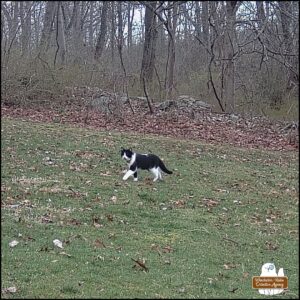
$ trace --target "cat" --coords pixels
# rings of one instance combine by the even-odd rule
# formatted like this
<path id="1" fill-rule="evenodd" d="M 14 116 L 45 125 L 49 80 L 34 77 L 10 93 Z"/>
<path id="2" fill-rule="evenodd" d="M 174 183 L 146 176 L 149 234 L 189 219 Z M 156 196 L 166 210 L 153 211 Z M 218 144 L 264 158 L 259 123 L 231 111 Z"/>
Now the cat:
<path id="1" fill-rule="evenodd" d="M 155 183 L 158 179 L 162 180 L 162 176 L 161 171 L 162 171 L 168 174 L 172 174 L 173 172 L 168 170 L 162 161 L 159 157 L 153 154 L 140 154 L 132 151 L 132 149 L 127 149 L 121 148 L 121 157 L 128 162 L 128 170 L 124 171 L 125 175 L 123 177 L 123 181 L 127 180 L 130 176 L 134 176 L 134 181 L 138 180 L 137 174 L 137 170 L 139 169 L 151 171 L 155 177 L 153 180 Z"/>

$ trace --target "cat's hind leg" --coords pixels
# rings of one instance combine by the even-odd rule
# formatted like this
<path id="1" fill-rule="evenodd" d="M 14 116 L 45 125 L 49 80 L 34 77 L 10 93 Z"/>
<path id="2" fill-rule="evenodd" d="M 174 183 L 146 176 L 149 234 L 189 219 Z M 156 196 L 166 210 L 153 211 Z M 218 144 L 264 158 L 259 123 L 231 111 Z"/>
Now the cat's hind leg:
<path id="1" fill-rule="evenodd" d="M 162 173 L 160 168 L 158 166 L 158 176 L 160 180 L 164 180 L 162 178 Z"/>
<path id="2" fill-rule="evenodd" d="M 158 168 L 152 168 L 150 169 L 151 173 L 156 177 L 153 179 L 154 182 L 158 180 L 159 178 L 159 173 Z"/>

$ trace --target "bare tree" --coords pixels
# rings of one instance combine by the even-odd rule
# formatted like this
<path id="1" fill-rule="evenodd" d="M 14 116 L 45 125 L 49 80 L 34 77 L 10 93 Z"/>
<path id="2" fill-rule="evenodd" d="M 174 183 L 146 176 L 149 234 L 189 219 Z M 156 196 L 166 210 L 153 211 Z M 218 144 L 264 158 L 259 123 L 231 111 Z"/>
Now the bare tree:
<path id="1" fill-rule="evenodd" d="M 21 40 L 22 54 L 23 56 L 27 56 L 29 49 L 30 44 L 31 28 L 31 8 L 32 4 L 31 1 L 25 1 L 27 2 L 20 1 L 20 16 L 22 33 Z"/>
<path id="2" fill-rule="evenodd" d="M 144 93 L 151 104 L 154 97 L 173 99 L 175 92 L 190 94 L 212 103 L 216 100 L 222 111 L 230 113 L 246 109 L 260 111 L 260 106 L 267 105 L 280 108 L 281 103 L 289 104 L 288 113 L 292 114 L 299 87 L 299 3 L 294 1 L 138 1 L 117 2 L 113 1 L 1 1 L 1 30 L 2 70 L 3 78 L 20 78 L 27 72 L 40 80 L 46 79 L 39 85 L 44 87 L 50 82 L 58 82 L 79 85 L 97 84 L 105 89 L 109 88 L 123 92 Z M 51 68 L 49 64 L 50 59 L 58 65 L 64 64 L 64 68 Z M 39 60 L 31 61 L 30 55 L 38 56 Z M 105 70 L 99 72 L 99 65 L 105 66 Z M 36 67 L 34 63 L 41 63 L 43 68 Z M 74 72 L 74 64 L 80 72 Z M 95 65 L 94 59 L 90 58 L 96 58 L 99 63 Z M 49 81 L 47 75 L 54 79 Z M 105 51 L 108 44 L 109 51 Z"/>
<path id="3" fill-rule="evenodd" d="M 60 64 L 64 64 L 66 59 L 65 54 L 66 56 L 66 46 L 64 30 L 64 23 L 62 15 L 62 9 L 61 2 L 57 0 L 56 17 L 56 38 L 57 50 L 55 55 L 54 66 L 56 63 Z"/>
<path id="4" fill-rule="evenodd" d="M 235 48 L 234 50 L 235 40 L 235 28 L 236 14 L 238 7 L 237 1 L 226 1 L 226 27 L 224 37 L 223 49 L 222 68 L 222 89 L 223 101 L 226 113 L 231 113 L 235 111 L 235 65 L 234 56 Z"/>
<path id="5" fill-rule="evenodd" d="M 95 59 L 99 61 L 99 60 L 101 57 L 103 50 L 105 47 L 106 38 L 107 28 L 107 14 L 109 1 L 103 1 L 102 11 L 101 15 L 101 19 L 100 32 L 97 41 L 95 52 Z"/>
<path id="6" fill-rule="evenodd" d="M 115 18 L 115 1 L 111 1 L 111 11 L 110 15 L 111 23 L 110 37 L 111 53 L 111 60 L 114 61 L 115 43 L 115 33 L 116 29 Z"/>
<path id="7" fill-rule="evenodd" d="M 178 14 L 177 16 L 178 10 L 178 2 L 173 0 L 172 5 L 172 9 L 168 9 L 168 24 L 170 24 L 169 31 L 168 30 L 169 35 L 168 48 L 168 57 L 169 57 L 167 74 L 166 83 L 166 92 L 167 90 L 166 97 L 168 99 L 172 99 L 174 86 L 174 79 L 175 57 L 175 37 L 177 24 Z"/>
<path id="8" fill-rule="evenodd" d="M 256 1 L 257 16 L 258 20 L 258 26 L 259 30 L 262 30 L 262 28 L 266 20 L 266 18 L 264 6 L 264 1 Z"/>
<path id="9" fill-rule="evenodd" d="M 44 20 L 43 24 L 44 24 L 40 41 L 39 52 L 38 56 L 40 57 L 44 56 L 45 53 L 48 47 L 50 42 L 51 32 L 53 22 L 55 13 L 55 7 L 57 7 L 57 3 L 54 1 L 50 1 L 46 2 L 46 11 L 44 16 Z"/>
<path id="10" fill-rule="evenodd" d="M 145 36 L 142 62 L 140 80 L 143 85 L 145 81 L 148 84 L 152 82 L 155 62 L 156 41 L 157 39 L 156 16 L 154 12 L 156 8 L 156 1 L 152 1 L 148 3 L 150 7 L 146 6 L 145 17 Z"/>
<path id="11" fill-rule="evenodd" d="M 293 63 L 293 57 L 288 55 L 292 52 L 293 41 L 292 36 L 292 1 L 280 1 L 278 2 L 280 13 L 281 24 L 283 36 L 283 51 L 284 59 L 288 65 L 294 64 Z M 287 89 L 291 86 L 291 82 L 294 82 L 294 71 L 293 73 L 290 69 L 288 78 Z"/>
<path id="12" fill-rule="evenodd" d="M 133 20 L 135 12 L 135 9 L 133 4 L 129 1 L 127 4 L 127 21 L 128 31 L 127 44 L 129 49 L 132 45 L 132 36 L 133 24 Z"/>
<path id="13" fill-rule="evenodd" d="M 89 46 L 93 48 L 94 44 L 93 43 L 93 38 L 94 30 L 93 26 L 94 18 L 94 6 L 95 4 L 93 0 L 91 3 L 89 14 L 89 18 L 88 33 L 88 40 Z"/>
<path id="14" fill-rule="evenodd" d="M 205 47 L 209 48 L 209 10 L 208 5 L 209 5 L 208 1 L 202 1 L 202 13 L 201 20 L 203 31 L 203 40 L 205 44 Z"/>

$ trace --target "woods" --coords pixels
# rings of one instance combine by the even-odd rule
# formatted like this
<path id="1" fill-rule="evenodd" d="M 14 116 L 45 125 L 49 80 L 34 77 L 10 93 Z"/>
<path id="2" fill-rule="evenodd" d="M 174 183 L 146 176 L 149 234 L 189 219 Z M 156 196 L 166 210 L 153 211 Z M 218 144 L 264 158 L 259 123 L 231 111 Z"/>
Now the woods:
<path id="1" fill-rule="evenodd" d="M 2 298 L 77 299 L 255 299 L 272 292 L 290 299 L 299 299 L 299 211 L 299 94 L 299 1 L 1 1 L 1 205 L 2 250 L 1 293 Z M 252 288 L 252 279 L 263 275 L 283 277 L 289 285 Z"/>
<path id="2" fill-rule="evenodd" d="M 285 107 L 285 118 L 298 106 L 299 74 L 299 3 L 292 1 L 262 1 L 258 2 L 242 1 L 96 1 L 2 1 L 1 6 L 1 49 L 2 97 L 5 103 L 16 103 L 29 104 L 34 98 L 36 103 L 50 101 L 54 104 L 58 94 L 63 95 L 67 87 L 97 87 L 101 89 L 127 94 L 128 98 L 142 96 L 147 97 L 150 111 L 152 103 L 173 99 L 185 94 L 210 104 L 216 112 L 261 114 L 268 115 L 269 108 L 280 110 Z M 27 81 L 26 89 L 22 82 Z"/>

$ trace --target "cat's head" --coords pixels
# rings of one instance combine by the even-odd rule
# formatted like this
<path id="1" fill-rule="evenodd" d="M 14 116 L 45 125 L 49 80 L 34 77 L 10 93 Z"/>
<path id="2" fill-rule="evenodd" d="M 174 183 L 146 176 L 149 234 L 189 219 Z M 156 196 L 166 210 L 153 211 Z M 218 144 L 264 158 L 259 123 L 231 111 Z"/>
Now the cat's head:
<path id="1" fill-rule="evenodd" d="M 122 148 L 121 151 L 121 157 L 127 161 L 130 161 L 133 154 L 133 153 L 132 149 L 126 149 Z"/>

